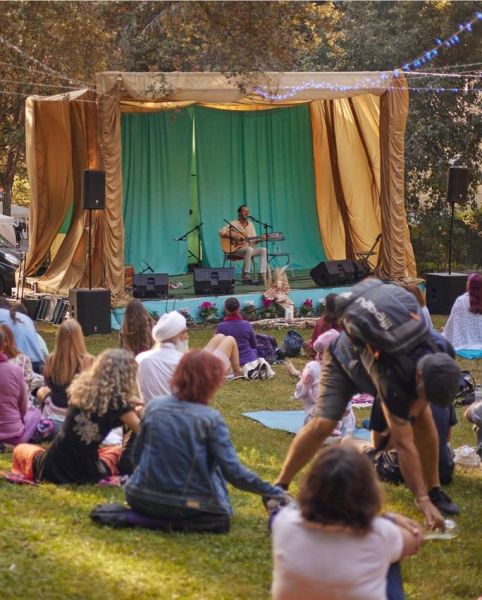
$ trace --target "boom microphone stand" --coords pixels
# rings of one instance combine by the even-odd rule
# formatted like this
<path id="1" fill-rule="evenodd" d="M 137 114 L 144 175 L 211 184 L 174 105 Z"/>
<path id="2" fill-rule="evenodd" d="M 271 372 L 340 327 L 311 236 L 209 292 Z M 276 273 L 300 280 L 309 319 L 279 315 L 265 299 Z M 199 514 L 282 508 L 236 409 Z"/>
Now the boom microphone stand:
<path id="1" fill-rule="evenodd" d="M 202 222 L 197 225 L 181 236 L 173 239 L 178 242 L 182 241 L 187 241 L 188 236 L 192 233 L 197 230 L 198 232 L 198 255 L 194 254 L 191 250 L 188 249 L 188 257 L 191 256 L 196 260 L 195 266 L 202 266 L 201 247 L 201 232 L 200 232 L 203 222 Z"/>

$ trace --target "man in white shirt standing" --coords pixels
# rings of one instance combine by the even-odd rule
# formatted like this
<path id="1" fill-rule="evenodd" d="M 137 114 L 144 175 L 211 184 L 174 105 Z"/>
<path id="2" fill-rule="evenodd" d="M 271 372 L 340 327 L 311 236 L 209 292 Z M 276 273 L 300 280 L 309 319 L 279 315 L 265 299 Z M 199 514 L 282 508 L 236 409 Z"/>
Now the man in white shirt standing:
<path id="1" fill-rule="evenodd" d="M 249 216 L 249 210 L 247 206 L 243 204 L 238 209 L 238 219 L 229 222 L 229 225 L 222 228 L 219 232 L 220 237 L 229 240 L 229 246 L 227 252 L 236 257 L 243 258 L 243 270 L 242 277 L 244 282 L 252 282 L 251 271 L 251 263 L 253 257 L 260 256 L 260 265 L 259 282 L 264 283 L 267 271 L 267 251 L 265 247 L 256 247 L 254 242 L 249 238 L 261 238 L 264 236 L 258 236 L 253 223 L 248 220 Z M 226 251 L 225 247 L 222 248 Z"/>

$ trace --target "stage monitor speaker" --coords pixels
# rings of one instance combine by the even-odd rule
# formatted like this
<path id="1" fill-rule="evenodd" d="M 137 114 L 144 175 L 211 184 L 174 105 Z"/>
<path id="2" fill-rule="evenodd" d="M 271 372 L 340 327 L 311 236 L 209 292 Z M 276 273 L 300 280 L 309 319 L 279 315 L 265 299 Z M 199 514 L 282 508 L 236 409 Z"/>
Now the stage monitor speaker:
<path id="1" fill-rule="evenodd" d="M 137 298 L 155 298 L 166 297 L 168 296 L 169 282 L 169 277 L 167 273 L 153 273 L 151 274 L 135 274 L 133 277 L 133 295 Z"/>
<path id="2" fill-rule="evenodd" d="M 83 170 L 83 205 L 85 210 L 100 210 L 105 209 L 105 172 L 98 170 Z"/>
<path id="3" fill-rule="evenodd" d="M 200 295 L 220 295 L 222 294 L 229 295 L 234 293 L 235 280 L 234 277 L 234 268 L 230 267 L 224 268 L 217 268 L 219 269 L 200 268 L 194 269 L 193 273 L 194 277 L 194 284 L 195 294 Z"/>
<path id="4" fill-rule="evenodd" d="M 426 276 L 426 299 L 427 307 L 430 313 L 444 315 L 450 314 L 453 305 L 457 297 L 465 293 L 468 274 L 456 273 L 428 273 Z"/>
<path id="5" fill-rule="evenodd" d="M 75 318 L 81 325 L 84 335 L 111 333 L 111 299 L 109 290 L 97 288 L 93 289 L 73 288 L 69 292 L 70 313 L 71 317 Z"/>
<path id="6" fill-rule="evenodd" d="M 354 261 L 346 259 L 340 260 L 324 261 L 320 263 L 310 271 L 310 275 L 317 286 L 321 287 L 342 285 L 354 283 L 356 271 Z"/>
<path id="7" fill-rule="evenodd" d="M 37 319 L 40 306 L 40 297 L 29 297 L 27 296 L 23 298 L 23 303 L 27 310 L 29 317 L 34 321 Z"/>
<path id="8" fill-rule="evenodd" d="M 469 180 L 469 173 L 468 168 L 463 166 L 459 167 L 453 166 L 449 168 L 447 188 L 447 201 L 451 204 L 458 203 L 462 203 L 467 200 Z"/>

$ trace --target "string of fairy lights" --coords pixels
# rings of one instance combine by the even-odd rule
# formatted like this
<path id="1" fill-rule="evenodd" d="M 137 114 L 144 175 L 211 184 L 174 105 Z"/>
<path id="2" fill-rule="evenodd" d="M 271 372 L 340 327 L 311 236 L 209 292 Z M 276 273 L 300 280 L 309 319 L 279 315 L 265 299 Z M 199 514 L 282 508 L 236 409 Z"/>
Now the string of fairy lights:
<path id="1" fill-rule="evenodd" d="M 387 81 L 400 76 L 402 72 L 409 77 L 416 75 L 426 77 L 453 77 L 465 80 L 465 85 L 448 87 L 431 85 L 422 87 L 409 86 L 410 91 L 437 93 L 480 93 L 482 89 L 469 86 L 469 82 L 482 79 L 481 71 L 474 73 L 446 73 L 422 72 L 417 70 L 427 65 L 443 51 L 451 49 L 460 43 L 462 35 L 473 31 L 473 26 L 482 19 L 482 12 L 477 11 L 467 23 L 458 25 L 458 29 L 445 39 L 437 38 L 433 47 L 425 51 L 412 60 L 388 72 L 384 72 L 375 77 L 366 75 L 358 78 L 356 82 L 348 85 L 341 85 L 327 81 L 319 82 L 312 80 L 306 80 L 297 85 L 285 86 L 281 92 L 271 92 L 267 86 L 258 86 L 253 90 L 255 94 L 267 100 L 276 101 L 289 100 L 305 91 L 312 90 L 329 90 L 335 92 L 342 92 L 374 89 L 392 90 L 396 88 L 386 85 Z"/>

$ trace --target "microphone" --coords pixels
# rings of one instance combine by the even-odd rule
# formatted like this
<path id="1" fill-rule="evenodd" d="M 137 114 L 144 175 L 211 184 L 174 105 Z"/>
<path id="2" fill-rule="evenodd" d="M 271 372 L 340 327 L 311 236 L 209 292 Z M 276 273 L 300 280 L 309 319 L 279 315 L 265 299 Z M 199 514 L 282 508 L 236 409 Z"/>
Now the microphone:
<path id="1" fill-rule="evenodd" d="M 263 223 L 257 219 L 250 215 L 247 217 L 254 222 L 255 222 L 259 224 L 263 225 Z"/>

